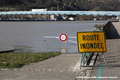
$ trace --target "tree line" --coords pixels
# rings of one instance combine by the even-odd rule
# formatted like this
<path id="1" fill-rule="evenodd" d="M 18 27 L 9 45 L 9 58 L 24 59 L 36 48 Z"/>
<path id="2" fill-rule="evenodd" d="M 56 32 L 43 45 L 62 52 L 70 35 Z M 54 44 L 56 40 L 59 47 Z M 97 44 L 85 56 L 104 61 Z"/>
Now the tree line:
<path id="1" fill-rule="evenodd" d="M 34 9 L 47 8 L 49 10 L 71 10 L 86 11 L 119 11 L 120 9 L 120 0 L 0 0 L 0 10 L 2 11 L 6 10 L 6 7 L 8 11 L 9 10 L 13 8 L 15 9 L 13 10 L 29 10 Z"/>

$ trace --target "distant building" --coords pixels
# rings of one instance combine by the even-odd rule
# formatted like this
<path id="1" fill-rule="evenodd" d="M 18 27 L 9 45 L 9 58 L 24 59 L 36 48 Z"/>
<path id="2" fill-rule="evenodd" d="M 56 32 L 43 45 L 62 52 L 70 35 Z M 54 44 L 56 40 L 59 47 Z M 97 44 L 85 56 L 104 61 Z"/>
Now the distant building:
<path id="1" fill-rule="evenodd" d="M 117 20 L 119 20 L 119 17 L 114 18 Z"/>
<path id="2" fill-rule="evenodd" d="M 50 15 L 50 20 L 52 20 L 56 21 L 57 19 L 56 15 Z"/>
<path id="3" fill-rule="evenodd" d="M 72 17 L 70 17 L 69 20 L 72 21 L 75 19 Z"/>
<path id="4" fill-rule="evenodd" d="M 98 19 L 95 18 L 92 20 L 96 21 Z"/>
<path id="5" fill-rule="evenodd" d="M 32 11 L 47 11 L 47 9 L 32 9 Z"/>

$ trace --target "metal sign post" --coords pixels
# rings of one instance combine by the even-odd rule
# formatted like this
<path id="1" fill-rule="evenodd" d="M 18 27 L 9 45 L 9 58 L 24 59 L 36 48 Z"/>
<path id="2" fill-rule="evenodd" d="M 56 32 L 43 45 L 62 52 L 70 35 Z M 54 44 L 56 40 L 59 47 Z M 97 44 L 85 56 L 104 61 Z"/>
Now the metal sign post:
<path id="1" fill-rule="evenodd" d="M 58 36 L 44 36 L 44 38 L 51 39 L 58 39 L 64 43 L 65 43 L 65 45 L 69 42 L 77 44 L 77 42 L 69 39 L 76 39 L 78 37 L 69 36 L 69 37 L 64 33 L 62 33 Z M 60 49 L 61 53 L 67 53 L 67 49 L 63 48 Z"/>
<path id="2" fill-rule="evenodd" d="M 80 70 L 82 66 L 83 67 L 98 67 L 100 65 L 90 65 L 89 62 L 90 57 L 92 54 L 92 53 L 82 53 L 82 56 L 80 60 Z M 103 66 L 104 66 L 104 65 L 108 67 L 109 70 L 109 67 L 107 63 L 106 56 L 105 58 L 104 52 L 100 53 L 97 53 L 97 56 L 99 56 L 100 61 Z M 105 64 L 103 64 L 100 58 L 100 54 L 102 54 L 102 58 L 103 58 Z M 93 53 L 93 55 L 94 54 L 96 53 Z"/>
<path id="3" fill-rule="evenodd" d="M 44 36 L 44 38 L 55 39 L 55 38 L 58 39 L 63 42 L 67 41 L 73 43 L 77 44 L 77 42 L 72 40 L 68 40 L 71 39 L 76 39 L 78 37 L 74 37 L 70 36 L 69 37 L 64 33 L 60 34 L 59 37 L 57 36 Z"/>

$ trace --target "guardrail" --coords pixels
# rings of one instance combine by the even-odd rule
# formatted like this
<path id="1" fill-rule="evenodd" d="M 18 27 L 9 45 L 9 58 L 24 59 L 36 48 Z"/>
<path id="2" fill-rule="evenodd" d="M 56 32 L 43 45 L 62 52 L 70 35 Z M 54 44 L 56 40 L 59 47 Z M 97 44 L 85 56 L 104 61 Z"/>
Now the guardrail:
<path id="1" fill-rule="evenodd" d="M 120 16 L 120 11 L 5 11 L 7 12 L 3 11 L 5 12 L 0 12 L 0 15 L 87 15 L 100 16 Z"/>

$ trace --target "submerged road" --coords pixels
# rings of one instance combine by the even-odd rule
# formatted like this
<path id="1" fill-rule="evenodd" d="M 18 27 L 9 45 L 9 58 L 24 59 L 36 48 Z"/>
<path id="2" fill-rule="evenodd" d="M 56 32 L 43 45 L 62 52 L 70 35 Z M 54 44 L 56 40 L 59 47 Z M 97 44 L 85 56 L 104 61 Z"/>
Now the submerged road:
<path id="1" fill-rule="evenodd" d="M 62 42 L 58 39 L 45 39 L 44 36 L 58 36 L 62 33 L 66 33 L 68 37 L 71 36 L 72 36 L 76 37 L 76 33 L 78 32 L 89 31 L 94 31 L 94 25 L 97 24 L 104 24 L 108 21 L 47 21 L 43 22 L 37 21 L 32 21 L 26 22 L 28 21 L 14 22 L 10 21 L 2 22 L 1 20 L 0 25 L 0 50 L 11 49 L 11 48 L 16 49 L 16 48 L 21 50 L 18 51 L 23 52 L 56 52 L 60 52 L 60 49 L 64 48 L 68 50 L 66 51 L 69 53 L 73 53 L 78 51 L 77 44 L 73 43 Z M 75 39 L 71 39 L 69 40 L 78 41 Z"/>

